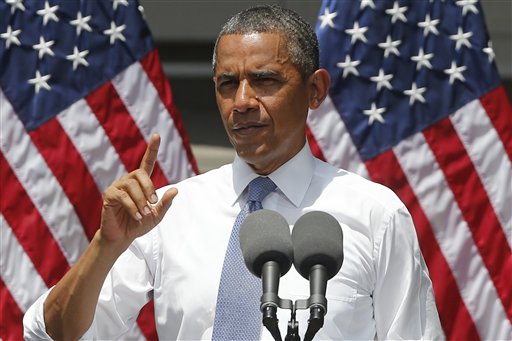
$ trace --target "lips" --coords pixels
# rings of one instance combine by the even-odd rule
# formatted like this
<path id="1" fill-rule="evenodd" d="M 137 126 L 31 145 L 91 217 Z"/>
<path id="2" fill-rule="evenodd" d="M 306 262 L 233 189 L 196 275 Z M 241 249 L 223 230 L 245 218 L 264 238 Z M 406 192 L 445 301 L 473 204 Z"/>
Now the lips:
<path id="1" fill-rule="evenodd" d="M 243 135 L 248 135 L 253 134 L 262 129 L 266 127 L 266 125 L 262 123 L 258 122 L 246 122 L 244 123 L 238 123 L 233 125 L 232 129 L 235 133 Z"/>

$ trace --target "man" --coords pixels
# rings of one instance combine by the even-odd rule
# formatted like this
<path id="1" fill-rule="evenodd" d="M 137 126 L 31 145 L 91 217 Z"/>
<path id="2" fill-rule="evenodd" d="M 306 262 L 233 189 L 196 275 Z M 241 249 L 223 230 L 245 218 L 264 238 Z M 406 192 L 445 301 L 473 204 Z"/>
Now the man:
<path id="1" fill-rule="evenodd" d="M 215 308 L 222 299 L 218 291 L 223 285 L 223 264 L 235 219 L 248 200 L 247 185 L 260 176 L 271 179 L 277 188 L 261 200 L 264 208 L 280 212 L 291 225 L 306 212 L 316 210 L 328 212 L 341 223 L 344 235 L 344 263 L 339 273 L 329 281 L 327 290 L 328 308 L 324 327 L 317 333 L 317 339 L 426 339 L 443 338 L 427 270 L 420 252 L 412 221 L 404 205 L 388 189 L 314 159 L 306 142 L 305 132 L 308 109 L 317 109 L 327 95 L 330 75 L 318 66 L 318 45 L 314 31 L 294 12 L 274 6 L 263 6 L 242 11 L 228 21 L 217 39 L 213 60 L 216 99 L 227 134 L 237 153 L 233 163 L 156 192 L 149 178 L 155 161 L 159 142 L 158 136 L 152 137 L 139 169 L 114 182 L 105 192 L 101 226 L 85 253 L 65 277 L 30 309 L 25 318 L 25 337 L 75 340 L 85 334 L 84 338 L 116 339 L 133 324 L 141 307 L 153 296 L 158 334 L 162 340 L 172 339 L 189 340 L 226 338 L 217 332 L 221 313 Z M 294 300 L 309 297 L 309 284 L 293 269 L 281 279 L 280 296 Z M 298 318 L 302 334 L 307 326 L 307 312 L 299 311 Z M 281 331 L 285 331 L 288 311 L 279 311 Z M 261 338 L 272 339 L 257 321 Z"/>

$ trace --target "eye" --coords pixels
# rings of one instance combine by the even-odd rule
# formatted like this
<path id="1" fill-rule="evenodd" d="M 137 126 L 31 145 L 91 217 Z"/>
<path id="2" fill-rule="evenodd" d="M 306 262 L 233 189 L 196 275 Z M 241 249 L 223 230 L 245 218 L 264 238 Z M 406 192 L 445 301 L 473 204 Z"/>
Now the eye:
<path id="1" fill-rule="evenodd" d="M 236 87 L 238 84 L 238 80 L 237 80 L 233 78 L 219 78 L 217 82 L 217 88 L 221 89 L 225 89 L 233 87 Z"/>
<path id="2" fill-rule="evenodd" d="M 276 82 L 277 82 L 277 80 L 275 76 L 268 74 L 260 74 L 255 77 L 254 81 L 259 84 L 266 84 L 270 85 Z"/>

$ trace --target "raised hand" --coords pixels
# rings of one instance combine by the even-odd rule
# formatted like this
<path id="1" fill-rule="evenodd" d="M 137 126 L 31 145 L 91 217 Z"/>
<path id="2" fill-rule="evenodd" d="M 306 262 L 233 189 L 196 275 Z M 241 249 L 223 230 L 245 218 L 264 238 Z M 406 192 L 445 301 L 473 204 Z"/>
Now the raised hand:
<path id="1" fill-rule="evenodd" d="M 109 243 L 118 244 L 125 248 L 136 238 L 148 232 L 159 223 L 170 206 L 177 193 L 175 187 L 167 190 L 159 202 L 154 187 L 150 178 L 156 161 L 160 140 L 160 135 L 155 134 L 151 137 L 139 168 L 113 182 L 104 193 L 104 197 L 100 232 L 103 240 Z"/>

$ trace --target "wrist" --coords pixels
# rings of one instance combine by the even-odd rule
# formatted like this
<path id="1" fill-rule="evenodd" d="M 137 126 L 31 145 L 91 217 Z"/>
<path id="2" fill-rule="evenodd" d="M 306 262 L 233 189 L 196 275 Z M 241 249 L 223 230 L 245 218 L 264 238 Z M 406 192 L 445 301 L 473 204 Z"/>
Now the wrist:
<path id="1" fill-rule="evenodd" d="M 128 248 L 131 243 L 130 241 L 122 240 L 117 240 L 115 241 L 105 237 L 100 228 L 95 234 L 90 244 L 95 244 L 99 253 L 102 257 L 106 257 L 106 259 L 116 259 Z"/>

